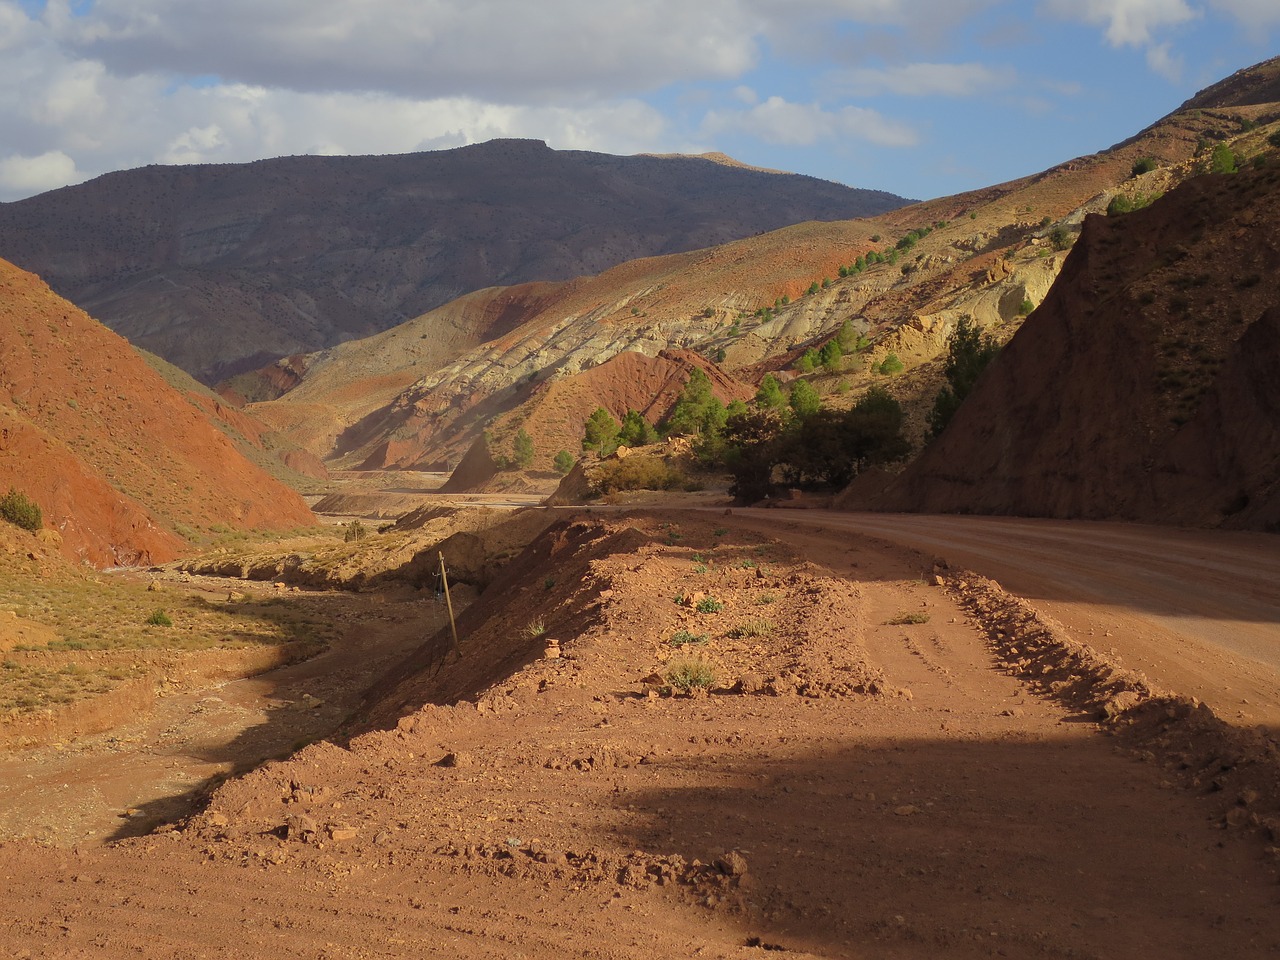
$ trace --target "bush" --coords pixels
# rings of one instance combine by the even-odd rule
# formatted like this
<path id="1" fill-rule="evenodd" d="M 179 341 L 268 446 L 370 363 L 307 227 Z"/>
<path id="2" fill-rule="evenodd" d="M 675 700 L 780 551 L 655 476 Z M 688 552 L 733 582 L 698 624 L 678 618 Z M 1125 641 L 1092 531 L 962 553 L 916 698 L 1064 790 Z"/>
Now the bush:
<path id="1" fill-rule="evenodd" d="M 1025 317 L 1031 314 L 1035 308 L 1035 304 L 1029 299 L 1025 299 L 1019 304 L 1018 315 Z"/>
<path id="2" fill-rule="evenodd" d="M 716 613 L 721 611 L 724 606 L 723 602 L 713 597 L 709 596 L 698 601 L 695 608 L 698 613 Z"/>
<path id="3" fill-rule="evenodd" d="M 620 491 L 645 489 L 650 490 L 670 490 L 682 486 L 685 481 L 684 476 L 657 457 L 640 455 L 602 463 L 594 478 L 594 485 L 601 494 L 608 494 Z"/>
<path id="4" fill-rule="evenodd" d="M 762 381 L 754 399 L 757 407 L 763 409 L 782 409 L 786 404 L 786 399 L 776 378 L 771 374 L 766 374 Z"/>
<path id="5" fill-rule="evenodd" d="M 0 515 L 5 521 L 32 532 L 39 530 L 42 526 L 43 520 L 41 508 L 24 494 L 11 486 L 8 493 L 0 498 Z"/>
<path id="6" fill-rule="evenodd" d="M 1049 239 L 1054 249 L 1058 251 L 1066 251 L 1071 245 L 1071 239 L 1069 233 L 1063 226 L 1059 225 L 1052 230 L 1049 235 Z"/>
<path id="7" fill-rule="evenodd" d="M 561 474 L 567 474 L 573 467 L 576 461 L 574 457 L 569 451 L 562 449 L 555 456 L 553 460 L 554 469 Z"/>
<path id="8" fill-rule="evenodd" d="M 534 440 L 522 426 L 518 431 L 513 442 L 513 451 L 512 462 L 517 469 L 526 469 L 532 465 L 535 455 Z"/>
<path id="9" fill-rule="evenodd" d="M 665 679 L 672 689 L 687 692 L 697 689 L 708 689 L 715 683 L 716 677 L 715 670 L 712 664 L 700 658 L 689 658 L 671 662 L 665 675 Z"/>
<path id="10" fill-rule="evenodd" d="M 343 541 L 348 543 L 362 541 L 367 534 L 365 529 L 359 520 L 354 520 L 345 526 Z"/>
<path id="11" fill-rule="evenodd" d="M 148 625 L 166 627 L 170 627 L 174 624 L 172 620 L 163 609 L 155 609 L 148 617 L 145 622 Z"/>
<path id="12" fill-rule="evenodd" d="M 1210 161 L 1210 173 L 1227 174 L 1237 172 L 1237 161 L 1235 155 L 1229 146 L 1224 143 L 1219 143 L 1213 149 Z"/>
<path id="13" fill-rule="evenodd" d="M 686 630 L 682 629 L 671 636 L 667 641 L 670 646 L 677 647 L 689 645 L 707 645 L 709 641 L 708 634 L 694 634 Z"/>
<path id="14" fill-rule="evenodd" d="M 1268 136 L 1267 141 L 1269 145 L 1276 148 L 1280 148 L 1280 130 Z"/>
<path id="15" fill-rule="evenodd" d="M 1131 169 L 1131 176 L 1135 177 L 1152 171 L 1156 169 L 1157 163 L 1154 158 L 1147 157 L 1140 159 L 1134 163 Z"/>
<path id="16" fill-rule="evenodd" d="M 821 484 L 843 487 L 867 466 L 891 462 L 903 458 L 910 448 L 901 435 L 903 415 L 900 403 L 883 389 L 873 387 L 847 411 L 821 410 L 797 419 L 775 443 L 772 452 L 785 481 L 802 486 Z"/>
<path id="17" fill-rule="evenodd" d="M 633 447 L 637 447 L 655 443 L 658 438 L 657 430 L 637 411 L 629 408 L 622 421 L 618 438 L 620 443 Z"/>
<path id="18" fill-rule="evenodd" d="M 901 372 L 906 368 L 896 353 L 889 353 L 881 363 L 876 368 L 877 372 L 883 375 L 893 375 Z"/>

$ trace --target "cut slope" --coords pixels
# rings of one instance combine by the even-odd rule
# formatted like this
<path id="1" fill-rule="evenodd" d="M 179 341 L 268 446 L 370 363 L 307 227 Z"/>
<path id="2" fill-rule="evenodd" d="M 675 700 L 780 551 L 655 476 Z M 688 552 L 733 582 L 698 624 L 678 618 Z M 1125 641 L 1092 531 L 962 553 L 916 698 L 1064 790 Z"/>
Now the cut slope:
<path id="1" fill-rule="evenodd" d="M 946 431 L 875 504 L 886 509 L 1128 519 L 1268 529 L 1280 528 L 1280 382 L 1274 372 L 1280 353 L 1280 292 L 1270 280 L 1280 268 L 1280 169 L 1194 178 L 1149 208 L 1120 218 L 1092 217 L 1049 296 L 987 372 Z M 856 505 L 856 490 L 844 502 Z"/>
<path id="2" fill-rule="evenodd" d="M 901 206 L 903 198 L 800 176 L 765 173 L 698 158 L 619 157 L 576 151 L 554 151 L 537 141 L 502 140 L 453 150 L 382 157 L 291 157 L 234 165 L 155 166 L 103 176 L 90 182 L 0 206 L 0 254 L 46 277 L 54 288 L 142 346 L 210 382 L 281 357 L 376 333 L 477 288 L 594 273 L 627 259 L 699 248 L 801 221 L 864 216 Z"/>
<path id="3" fill-rule="evenodd" d="M 125 341 L 52 292 L 40 279 L 0 260 L 0 487 L 22 489 L 42 506 L 46 525 L 61 532 L 67 554 L 98 564 L 153 562 L 178 556 L 186 544 L 175 531 L 194 533 L 220 524 L 238 528 L 286 527 L 315 522 L 300 497 L 249 463 L 195 407 L 165 383 Z"/>

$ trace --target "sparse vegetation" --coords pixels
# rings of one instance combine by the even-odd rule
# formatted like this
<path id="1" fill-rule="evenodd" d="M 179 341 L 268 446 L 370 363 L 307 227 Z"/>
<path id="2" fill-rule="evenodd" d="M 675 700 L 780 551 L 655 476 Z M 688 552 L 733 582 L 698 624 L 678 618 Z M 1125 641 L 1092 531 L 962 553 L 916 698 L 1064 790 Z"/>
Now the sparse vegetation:
<path id="1" fill-rule="evenodd" d="M 716 673 L 713 665 L 702 658 L 687 658 L 671 662 L 664 677 L 672 689 L 688 693 L 695 689 L 709 689 L 716 682 Z"/>
<path id="2" fill-rule="evenodd" d="M 691 645 L 706 645 L 710 642 L 707 634 L 694 634 L 687 630 L 682 629 L 673 634 L 667 641 L 668 645 L 679 648 L 679 647 Z"/>
<path id="3" fill-rule="evenodd" d="M 533 619 L 524 627 L 524 635 L 530 639 L 535 639 L 546 634 L 546 627 L 545 622 L 541 617 Z"/>
<path id="4" fill-rule="evenodd" d="M 1020 302 L 1018 312 L 1019 316 L 1025 317 L 1030 315 L 1035 310 L 1035 304 L 1028 298 Z"/>
<path id="5" fill-rule="evenodd" d="M 752 637 L 761 637 L 770 635 L 774 632 L 775 627 L 771 620 L 759 618 L 745 620 L 730 631 L 729 636 L 736 639 Z"/>
<path id="6" fill-rule="evenodd" d="M 1123 195 L 1116 195 L 1109 203 L 1106 211 L 1108 216 L 1114 216 L 1121 215 L 1145 208 L 1161 197 L 1161 193 L 1157 192 L 1152 194 L 1138 193 L 1131 197 Z"/>
<path id="7" fill-rule="evenodd" d="M 624 459 L 602 463 L 595 476 L 594 483 L 599 493 L 606 494 L 629 490 L 671 490 L 684 486 L 686 479 L 683 474 L 655 456 L 633 455 Z"/>
<path id="8" fill-rule="evenodd" d="M 9 490 L 0 500 L 0 518 L 23 529 L 34 532 L 42 528 L 43 518 L 41 507 L 24 494 L 11 486 Z"/>
<path id="9" fill-rule="evenodd" d="M 724 603 L 716 598 L 711 596 L 707 596 L 699 600 L 694 609 L 699 613 L 707 614 L 720 612 L 724 608 Z"/>
<path id="10" fill-rule="evenodd" d="M 173 626 L 173 622 L 171 618 L 164 609 L 155 609 L 145 620 L 146 624 L 152 626 L 169 627 Z"/>
<path id="11" fill-rule="evenodd" d="M 910 625 L 923 624 L 929 622 L 931 616 L 927 613 L 919 612 L 904 612 L 899 614 L 887 621 L 887 625 Z"/>

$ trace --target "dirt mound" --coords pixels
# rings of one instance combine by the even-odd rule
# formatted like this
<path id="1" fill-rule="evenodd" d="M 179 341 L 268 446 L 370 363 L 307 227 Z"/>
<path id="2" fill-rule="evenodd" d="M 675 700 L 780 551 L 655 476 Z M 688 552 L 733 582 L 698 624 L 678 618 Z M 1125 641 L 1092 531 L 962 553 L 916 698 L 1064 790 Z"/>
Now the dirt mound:
<path id="1" fill-rule="evenodd" d="M 0 487 L 21 489 L 42 505 L 46 525 L 60 532 L 67 555 L 105 565 L 160 561 L 179 555 L 187 546 L 175 531 L 182 527 L 193 536 L 218 524 L 238 529 L 301 526 L 315 521 L 299 497 L 252 464 L 193 405 L 166 384 L 125 341 L 53 293 L 40 279 L 0 260 Z"/>
<path id="2" fill-rule="evenodd" d="M 1118 218 L 1091 217 L 1049 297 L 1001 353 L 943 435 L 873 504 L 884 509 L 1129 519 L 1273 530 L 1280 518 L 1280 384 L 1270 367 L 1280 347 L 1280 293 L 1264 279 L 1280 268 L 1280 169 L 1194 178 L 1147 209 Z M 856 486 L 842 504 L 857 504 Z"/>

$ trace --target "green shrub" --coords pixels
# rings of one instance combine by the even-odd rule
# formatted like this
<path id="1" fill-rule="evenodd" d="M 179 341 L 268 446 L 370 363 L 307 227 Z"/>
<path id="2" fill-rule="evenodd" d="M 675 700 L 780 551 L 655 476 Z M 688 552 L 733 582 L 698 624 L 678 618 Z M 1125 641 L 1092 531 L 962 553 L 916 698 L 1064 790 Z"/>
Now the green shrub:
<path id="1" fill-rule="evenodd" d="M 148 625 L 166 627 L 170 627 L 174 624 L 172 620 L 163 609 L 155 609 L 148 617 L 145 622 Z"/>
<path id="2" fill-rule="evenodd" d="M 713 597 L 707 596 L 698 601 L 695 608 L 698 613 L 716 613 L 721 611 L 724 606 L 723 602 Z"/>
<path id="3" fill-rule="evenodd" d="M 763 619 L 749 619 L 736 626 L 730 631 L 729 635 L 736 639 L 767 636 L 773 633 L 775 627 L 771 620 Z"/>
<path id="4" fill-rule="evenodd" d="M 665 675 L 665 679 L 672 689 L 687 692 L 697 689 L 708 689 L 716 682 L 715 666 L 700 658 L 689 658 L 671 662 Z"/>
<path id="5" fill-rule="evenodd" d="M 798 415 L 803 416 L 817 412 L 822 405 L 817 391 L 807 380 L 797 380 L 792 387 L 788 403 L 793 411 Z"/>
<path id="6" fill-rule="evenodd" d="M 958 319 L 955 329 L 948 339 L 948 356 L 943 370 L 949 385 L 940 389 L 928 418 L 931 437 L 941 433 L 963 401 L 972 390 L 982 372 L 998 353 L 1000 348 L 991 336 L 982 332 L 967 314 Z"/>
<path id="7" fill-rule="evenodd" d="M 890 625 L 900 625 L 923 624 L 929 622 L 931 616 L 927 613 L 915 612 L 913 613 L 901 613 L 886 622 Z"/>
<path id="8" fill-rule="evenodd" d="M 1280 131 L 1270 134 L 1267 139 L 1268 144 L 1276 148 L 1280 148 Z"/>
<path id="9" fill-rule="evenodd" d="M 889 353 L 881 363 L 876 368 L 877 372 L 883 375 L 893 375 L 901 372 L 906 368 L 896 353 Z"/>
<path id="10" fill-rule="evenodd" d="M 1213 149 L 1210 161 L 1210 172 L 1217 174 L 1227 174 L 1237 172 L 1237 159 L 1230 147 L 1224 143 L 1219 143 Z"/>
<path id="11" fill-rule="evenodd" d="M 42 527 L 43 519 L 41 508 L 24 494 L 11 486 L 8 493 L 0 498 L 0 515 L 5 521 L 32 532 L 38 531 Z"/>
<path id="12" fill-rule="evenodd" d="M 576 461 L 574 457 L 569 451 L 562 449 L 555 456 L 553 460 L 553 464 L 556 471 L 561 474 L 567 474 L 573 467 Z"/>
<path id="13" fill-rule="evenodd" d="M 1025 317 L 1031 314 L 1035 308 L 1035 304 L 1029 299 L 1025 299 L 1019 304 L 1018 315 Z"/>
<path id="14" fill-rule="evenodd" d="M 685 479 L 682 474 L 657 457 L 636 455 L 619 460 L 607 461 L 601 465 L 594 478 L 594 485 L 601 494 L 608 494 L 620 491 L 645 489 L 650 490 L 671 490 L 681 486 Z M 679 536 L 669 532 L 668 537 L 675 539 Z"/>
<path id="15" fill-rule="evenodd" d="M 354 520 L 345 526 L 343 540 L 348 543 L 358 542 L 364 539 L 367 534 L 365 529 L 359 520 Z"/>
<path id="16" fill-rule="evenodd" d="M 517 469 L 526 469 L 532 465 L 535 455 L 535 448 L 533 439 L 523 427 L 518 430 L 513 443 L 513 449 L 512 462 Z"/>
<path id="17" fill-rule="evenodd" d="M 1140 159 L 1134 163 L 1131 169 L 1131 176 L 1135 177 L 1152 171 L 1156 169 L 1157 163 L 1154 158 L 1148 157 Z"/>
<path id="18" fill-rule="evenodd" d="M 581 446 L 584 451 L 596 451 L 602 456 L 608 456 L 617 448 L 620 426 L 605 408 L 599 407 L 590 415 L 584 425 L 584 435 Z"/>
<path id="19" fill-rule="evenodd" d="M 786 406 L 786 399 L 776 378 L 771 374 L 766 374 L 762 381 L 754 399 L 757 407 L 764 409 L 780 409 Z"/>
<path id="20" fill-rule="evenodd" d="M 705 645 L 709 643 L 709 638 L 707 634 L 695 634 L 683 629 L 671 635 L 667 642 L 670 646 L 679 647 L 690 645 Z"/>

